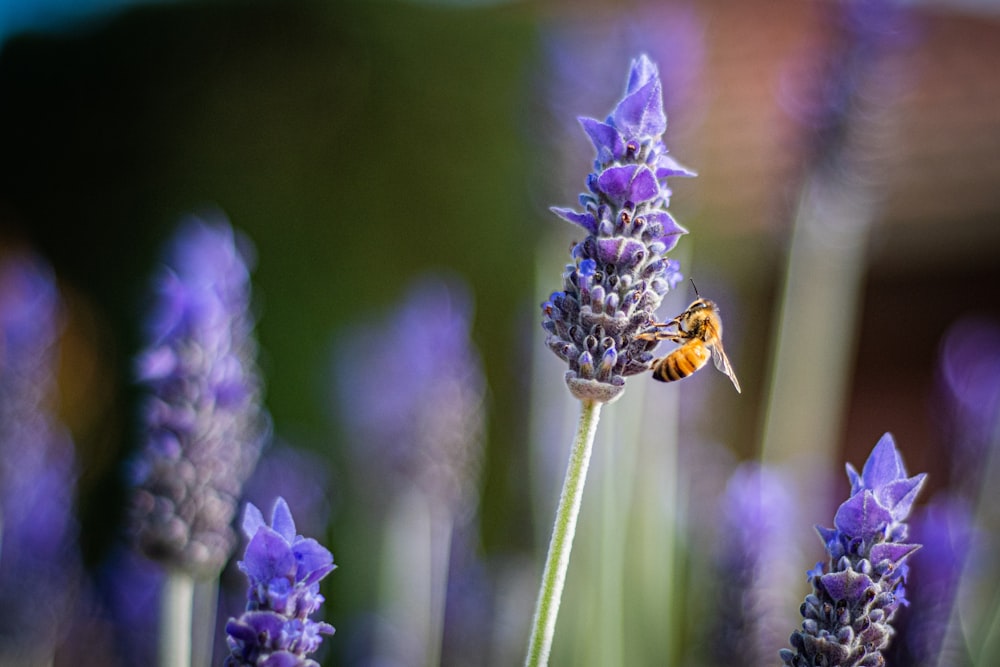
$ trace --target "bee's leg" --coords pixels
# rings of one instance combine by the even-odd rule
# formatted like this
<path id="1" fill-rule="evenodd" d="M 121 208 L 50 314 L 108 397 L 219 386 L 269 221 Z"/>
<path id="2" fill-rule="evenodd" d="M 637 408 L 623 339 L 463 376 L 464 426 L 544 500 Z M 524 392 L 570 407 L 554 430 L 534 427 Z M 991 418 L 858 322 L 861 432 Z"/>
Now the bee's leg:
<path id="1" fill-rule="evenodd" d="M 649 324 L 645 330 L 635 337 L 646 340 L 672 340 L 679 343 L 679 339 L 675 338 L 679 332 L 672 332 L 663 330 L 676 326 L 679 328 L 679 318 L 675 318 L 666 322 Z"/>
<path id="2" fill-rule="evenodd" d="M 666 340 L 677 343 L 684 341 L 687 337 L 677 332 L 673 332 L 657 330 L 642 332 L 636 335 L 636 338 L 644 340 L 653 340 L 657 341 Z"/>

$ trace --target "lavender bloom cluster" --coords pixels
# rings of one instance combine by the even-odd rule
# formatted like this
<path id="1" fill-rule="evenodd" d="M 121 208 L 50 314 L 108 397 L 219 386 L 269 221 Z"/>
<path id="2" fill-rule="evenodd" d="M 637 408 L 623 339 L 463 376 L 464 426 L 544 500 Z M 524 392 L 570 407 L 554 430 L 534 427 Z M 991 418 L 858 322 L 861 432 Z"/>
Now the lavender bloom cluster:
<path id="1" fill-rule="evenodd" d="M 74 545 L 78 530 L 72 515 L 76 466 L 71 438 L 54 416 L 55 375 L 61 322 L 61 305 L 54 275 L 47 263 L 27 254 L 13 254 L 0 262 L 0 550 L 0 664 L 32 664 L 45 662 L 60 633 L 65 631 L 77 578 L 82 574 Z"/>
<path id="2" fill-rule="evenodd" d="M 242 485 L 255 466 L 269 423 L 261 407 L 262 384 L 255 365 L 257 349 L 252 333 L 254 321 L 250 311 L 250 281 L 246 254 L 249 248 L 224 219 L 210 221 L 191 219 L 178 230 L 167 253 L 164 270 L 156 277 L 156 306 L 148 320 L 147 347 L 138 360 L 139 381 L 147 393 L 142 417 L 145 447 L 134 469 L 135 492 L 132 501 L 132 519 L 140 547 L 147 556 L 193 574 L 209 576 L 219 573 L 231 554 L 237 539 L 230 525 L 235 516 Z"/>
<path id="3" fill-rule="evenodd" d="M 384 321 L 362 326 L 338 342 L 334 350 L 337 367 L 337 397 L 342 417 L 356 449 L 357 464 L 413 482 L 457 519 L 468 516 L 478 503 L 476 484 L 481 463 L 482 440 L 485 429 L 484 397 L 487 388 L 479 354 L 471 340 L 473 300 L 468 288 L 459 281 L 427 276 L 417 281 Z"/>
<path id="4" fill-rule="evenodd" d="M 671 192 L 666 185 L 667 177 L 695 175 L 669 156 L 661 137 L 667 126 L 657 66 L 644 54 L 632 62 L 625 95 L 604 122 L 591 118 L 578 119 L 596 149 L 595 171 L 587 177 L 588 192 L 579 196 L 583 211 L 553 207 L 554 213 L 586 230 L 588 236 L 573 246 L 572 260 L 563 273 L 563 290 L 554 293 L 542 306 L 547 345 L 570 366 L 565 379 L 574 397 L 608 403 L 623 391 L 626 376 L 648 371 L 656 342 L 639 339 L 635 336 L 655 320 L 654 313 L 665 294 L 681 280 L 678 263 L 665 257 L 685 231 L 667 211 Z"/>
<path id="5" fill-rule="evenodd" d="M 874 667 L 885 663 L 882 651 L 886 649 L 894 632 L 891 623 L 898 608 L 906 603 L 904 585 L 908 569 L 907 559 L 920 545 L 907 543 L 907 519 L 915 499 L 926 478 L 926 473 L 909 477 L 890 434 L 885 434 L 875 446 L 860 474 L 848 463 L 846 470 L 851 483 L 851 495 L 837 510 L 833 528 L 816 527 L 830 557 L 826 569 L 821 562 L 808 574 L 813 590 L 801 607 L 803 626 L 791 635 L 790 642 L 795 650 L 781 649 L 780 657 L 784 664 L 793 667 L 809 667 L 814 665 Z"/>
<path id="6" fill-rule="evenodd" d="M 231 654 L 226 658 L 225 667 L 318 667 L 318 663 L 307 657 L 319 648 L 323 635 L 332 635 L 335 629 L 327 623 L 314 621 L 309 617 L 322 605 L 324 598 L 319 592 L 319 581 L 335 569 L 332 554 L 315 540 L 298 535 L 292 515 L 285 500 L 279 497 L 274 505 L 270 526 L 266 523 L 260 510 L 251 503 L 246 506 L 242 529 L 250 540 L 243 559 L 238 565 L 249 581 L 246 611 L 237 619 L 232 617 L 226 625 L 227 641 Z"/>
<path id="7" fill-rule="evenodd" d="M 725 488 L 719 520 L 721 531 L 715 566 L 719 588 L 718 613 L 714 615 L 711 648 L 718 664 L 764 665 L 773 659 L 774 649 L 783 642 L 783 624 L 775 622 L 783 618 L 783 592 L 798 581 L 799 572 L 781 565 L 787 560 L 790 549 L 786 536 L 797 507 L 786 476 L 778 470 L 758 463 L 744 463 L 733 472 Z"/>

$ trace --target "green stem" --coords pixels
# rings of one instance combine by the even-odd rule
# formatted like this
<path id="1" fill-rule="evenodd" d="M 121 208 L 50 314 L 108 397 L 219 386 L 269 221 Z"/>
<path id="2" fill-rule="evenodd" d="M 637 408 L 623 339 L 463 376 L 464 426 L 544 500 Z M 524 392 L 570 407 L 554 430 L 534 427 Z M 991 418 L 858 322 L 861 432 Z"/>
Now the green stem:
<path id="1" fill-rule="evenodd" d="M 194 579 L 186 573 L 176 570 L 169 570 L 165 579 L 161 593 L 159 652 L 159 667 L 191 667 L 191 642 L 194 584 Z"/>
<path id="2" fill-rule="evenodd" d="M 214 645 L 217 623 L 217 613 L 219 605 L 219 577 L 195 582 L 192 607 L 193 611 L 193 620 L 191 632 L 191 665 L 211 665 L 213 661 Z"/>
<path id="3" fill-rule="evenodd" d="M 550 652 L 578 516 L 601 405 L 594 401 L 582 401 L 580 417 L 558 507 L 536 606 L 525 667 L 542 667 L 547 664 Z"/>

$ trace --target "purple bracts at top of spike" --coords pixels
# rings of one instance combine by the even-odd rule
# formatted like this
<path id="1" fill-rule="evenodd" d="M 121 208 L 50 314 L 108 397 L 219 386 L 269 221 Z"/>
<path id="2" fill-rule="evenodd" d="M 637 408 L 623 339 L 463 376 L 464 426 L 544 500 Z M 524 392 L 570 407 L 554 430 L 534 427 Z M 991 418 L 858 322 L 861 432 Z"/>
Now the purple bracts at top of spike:
<path id="1" fill-rule="evenodd" d="M 315 540 L 297 534 L 294 520 L 286 502 L 280 496 L 275 503 L 269 525 L 258 508 L 250 503 L 246 507 L 242 529 L 250 540 L 239 568 L 248 578 L 247 610 L 238 618 L 230 618 L 226 626 L 227 642 L 231 653 L 225 661 L 225 667 L 317 667 L 317 663 L 308 657 L 318 649 L 324 635 L 332 635 L 335 629 L 327 623 L 313 620 L 309 617 L 320 608 L 324 600 L 319 591 L 319 582 L 335 569 L 332 553 Z"/>
<path id="2" fill-rule="evenodd" d="M 547 345 L 570 366 L 565 380 L 577 398 L 607 402 L 616 399 L 624 387 L 625 377 L 648 370 L 656 342 L 635 338 L 643 329 L 656 320 L 655 311 L 665 294 L 681 280 L 677 262 L 665 257 L 685 231 L 667 211 L 671 193 L 665 182 L 668 177 L 695 175 L 669 156 L 661 137 L 668 123 L 663 109 L 662 87 L 656 65 L 644 54 L 632 62 L 624 96 L 604 121 L 584 117 L 578 119 L 596 150 L 595 171 L 587 176 L 587 192 L 580 196 L 581 211 L 553 206 L 554 213 L 585 230 L 587 236 L 572 247 L 572 260 L 563 273 L 563 290 L 554 293 L 542 306 Z"/>

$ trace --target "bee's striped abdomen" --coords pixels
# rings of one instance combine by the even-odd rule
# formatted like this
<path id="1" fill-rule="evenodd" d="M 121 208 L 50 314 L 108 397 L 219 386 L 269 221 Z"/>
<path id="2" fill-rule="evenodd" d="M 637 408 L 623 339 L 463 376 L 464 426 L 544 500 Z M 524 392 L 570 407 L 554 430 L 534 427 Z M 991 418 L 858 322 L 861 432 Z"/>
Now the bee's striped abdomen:
<path id="1" fill-rule="evenodd" d="M 668 382 L 679 380 L 689 376 L 704 366 L 711 356 L 710 350 L 701 340 L 693 339 L 678 347 L 665 357 L 654 363 L 653 370 L 653 377 L 659 381 Z"/>

